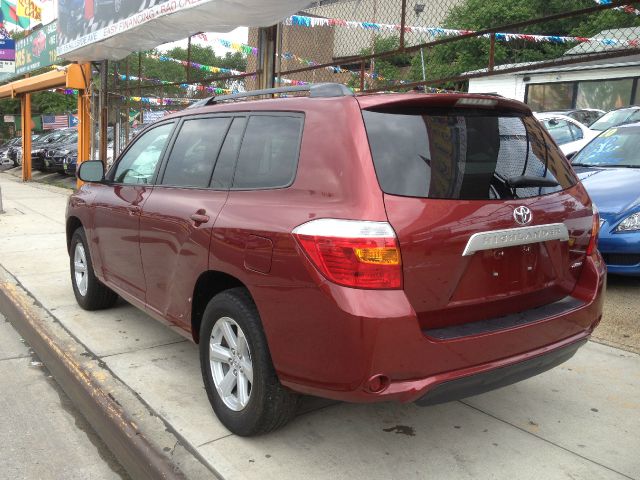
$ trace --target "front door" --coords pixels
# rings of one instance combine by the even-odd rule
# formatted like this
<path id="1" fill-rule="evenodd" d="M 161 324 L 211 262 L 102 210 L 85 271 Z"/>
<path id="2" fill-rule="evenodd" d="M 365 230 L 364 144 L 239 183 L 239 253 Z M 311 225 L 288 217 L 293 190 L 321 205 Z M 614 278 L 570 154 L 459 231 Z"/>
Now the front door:
<path id="1" fill-rule="evenodd" d="M 233 118 L 228 116 L 205 116 L 185 120 L 182 124 L 158 179 L 157 184 L 143 208 L 140 226 L 140 247 L 147 288 L 147 305 L 159 314 L 185 329 L 190 329 L 191 305 L 190 301 L 198 276 L 208 269 L 209 246 L 214 223 L 228 196 L 227 186 L 211 186 L 213 173 L 226 135 L 230 128 Z M 235 118 L 231 132 L 242 131 L 244 118 Z"/>
<path id="2" fill-rule="evenodd" d="M 107 184 L 97 192 L 95 202 L 95 235 L 101 265 L 102 275 L 107 284 L 118 288 L 144 302 L 146 289 L 139 247 L 139 225 L 142 208 L 151 193 L 158 166 L 175 123 L 167 123 L 152 129 L 142 134 L 120 159 L 116 167 L 107 176 Z"/>

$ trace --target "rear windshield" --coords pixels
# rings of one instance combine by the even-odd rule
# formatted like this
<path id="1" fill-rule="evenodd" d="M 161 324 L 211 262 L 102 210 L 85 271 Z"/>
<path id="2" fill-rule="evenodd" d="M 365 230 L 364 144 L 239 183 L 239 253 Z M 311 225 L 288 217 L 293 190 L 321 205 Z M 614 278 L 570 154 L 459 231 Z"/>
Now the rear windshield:
<path id="1" fill-rule="evenodd" d="M 483 111 L 406 109 L 408 110 L 364 110 L 363 115 L 379 183 L 385 193 L 404 196 L 447 199 L 480 200 L 524 198 L 546 194 L 572 187 L 577 181 L 570 167 L 544 129 L 532 116 L 521 116 Z M 558 184 L 553 186 L 524 185 L 514 188 L 508 185 L 522 175 L 531 180 L 546 178 Z"/>

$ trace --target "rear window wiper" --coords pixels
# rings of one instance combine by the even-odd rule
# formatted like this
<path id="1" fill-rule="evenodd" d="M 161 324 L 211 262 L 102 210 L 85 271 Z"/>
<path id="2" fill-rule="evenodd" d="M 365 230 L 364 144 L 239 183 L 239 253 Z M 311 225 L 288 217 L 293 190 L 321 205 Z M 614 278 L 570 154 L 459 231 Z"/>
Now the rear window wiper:
<path id="1" fill-rule="evenodd" d="M 521 176 L 515 176 L 507 178 L 506 181 L 507 185 L 512 188 L 542 187 L 556 187 L 560 184 L 555 180 L 549 178 L 532 176 L 523 175 Z"/>

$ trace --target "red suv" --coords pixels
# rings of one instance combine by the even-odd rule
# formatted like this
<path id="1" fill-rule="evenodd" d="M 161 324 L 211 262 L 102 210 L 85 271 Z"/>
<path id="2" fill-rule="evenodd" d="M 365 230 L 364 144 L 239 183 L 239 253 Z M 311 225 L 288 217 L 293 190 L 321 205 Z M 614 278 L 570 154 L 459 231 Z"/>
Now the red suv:
<path id="1" fill-rule="evenodd" d="M 298 393 L 346 401 L 369 402 L 392 400 L 432 404 L 475 394 L 535 375 L 572 357 L 601 319 L 606 266 L 596 248 L 599 223 L 597 212 L 563 155 L 525 104 L 497 97 L 460 94 L 380 94 L 355 96 L 342 85 L 324 84 L 263 91 L 209 99 L 150 126 L 133 141 L 104 176 L 101 162 L 83 162 L 78 176 L 87 183 L 69 199 L 66 224 L 73 288 L 79 305 L 88 310 L 108 308 L 119 296 L 200 343 L 201 373 L 214 411 L 228 429 L 243 436 L 266 432 L 282 426 L 295 412 Z M 306 88 L 310 95 L 254 101 L 238 101 L 254 94 L 297 92 Z"/>

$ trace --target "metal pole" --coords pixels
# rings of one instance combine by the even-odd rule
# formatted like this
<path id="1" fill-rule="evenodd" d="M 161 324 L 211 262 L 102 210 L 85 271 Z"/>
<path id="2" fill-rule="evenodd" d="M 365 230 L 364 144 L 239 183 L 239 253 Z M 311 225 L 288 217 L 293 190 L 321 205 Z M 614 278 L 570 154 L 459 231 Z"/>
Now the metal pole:
<path id="1" fill-rule="evenodd" d="M 142 65 L 142 52 L 138 52 L 138 96 L 141 97 L 141 87 Z M 139 121 L 142 125 L 143 121 L 142 102 L 143 101 L 140 101 L 139 104 Z"/>
<path id="2" fill-rule="evenodd" d="M 282 84 L 281 72 L 282 68 L 282 57 L 283 31 L 282 24 L 281 22 L 277 24 L 276 31 L 276 45 L 275 52 L 276 68 L 276 72 L 277 86 L 281 86 Z"/>
<path id="3" fill-rule="evenodd" d="M 190 35 L 188 38 L 187 54 L 187 58 L 186 75 L 186 83 L 190 83 L 190 79 L 191 77 L 190 73 L 191 69 L 191 42 L 192 38 Z"/>
<path id="4" fill-rule="evenodd" d="M 426 75 L 424 59 L 423 49 L 420 49 L 421 60 L 422 74 L 422 78 L 424 82 L 426 79 Z"/>
<path id="5" fill-rule="evenodd" d="M 100 117 L 99 120 L 99 157 L 106 169 L 107 161 L 107 132 L 108 112 L 107 108 L 108 76 L 108 60 L 102 60 L 100 68 L 100 81 L 99 104 Z"/>
<path id="6" fill-rule="evenodd" d="M 113 154 L 112 158 L 115 159 L 119 150 L 120 141 L 120 137 L 121 113 L 121 107 L 120 109 L 121 100 L 119 96 L 115 101 L 115 120 L 114 131 L 113 150 Z M 119 66 L 118 62 L 114 62 L 113 92 L 118 93 L 119 73 Z"/>
<path id="7" fill-rule="evenodd" d="M 493 72 L 495 63 L 495 45 L 496 37 L 495 33 L 491 33 L 490 36 L 490 45 L 488 72 Z"/>
<path id="8" fill-rule="evenodd" d="M 130 105 L 129 101 L 130 93 L 130 79 L 129 81 L 130 74 L 130 70 L 129 59 L 127 56 L 125 70 L 126 68 L 126 87 L 127 87 L 125 100 L 126 104 L 125 127 L 125 136 L 124 145 L 128 144 L 130 137 L 130 125 L 129 121 L 130 115 Z"/>
<path id="9" fill-rule="evenodd" d="M 261 27 L 258 31 L 258 62 L 260 66 L 259 80 L 258 83 L 260 89 L 274 88 L 276 39 L 277 33 L 277 25 L 269 27 Z"/>
<path id="10" fill-rule="evenodd" d="M 400 32 L 399 49 L 403 50 L 405 46 L 405 37 L 406 15 L 406 0 L 402 0 L 401 11 L 401 23 L 400 28 L 401 28 Z"/>
<path id="11" fill-rule="evenodd" d="M 22 150 L 23 154 L 22 161 L 22 181 L 30 181 L 32 177 L 31 146 L 31 125 L 32 121 L 31 116 L 31 101 L 30 94 L 28 93 L 21 97 L 22 129 Z"/>

